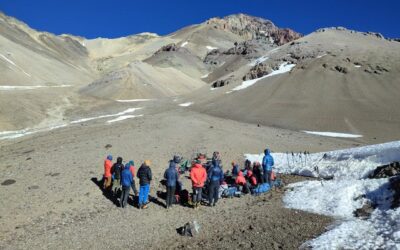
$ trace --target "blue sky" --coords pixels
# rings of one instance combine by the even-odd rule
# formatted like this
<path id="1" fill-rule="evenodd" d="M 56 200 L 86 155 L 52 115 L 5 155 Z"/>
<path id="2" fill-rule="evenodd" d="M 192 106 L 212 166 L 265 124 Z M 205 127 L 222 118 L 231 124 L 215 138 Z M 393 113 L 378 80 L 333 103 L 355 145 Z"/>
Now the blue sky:
<path id="1" fill-rule="evenodd" d="M 382 0 L 378 1 L 366 0 L 317 0 L 313 1 L 301 0 L 272 1 L 260 0 L 160 0 L 153 1 L 147 0 L 33 0 L 1 0 L 0 5 L 0 10 L 9 15 L 17 18 L 25 22 L 33 28 L 58 34 L 66 33 L 83 36 L 88 38 L 103 37 L 114 38 L 142 32 L 154 32 L 162 35 L 170 33 L 188 25 L 202 22 L 208 18 L 217 16 L 222 17 L 230 14 L 243 13 L 269 19 L 280 27 L 288 27 L 304 34 L 309 33 L 321 27 L 336 26 L 341 26 L 362 31 L 372 31 L 379 32 L 388 37 L 400 37 L 400 0 Z"/>

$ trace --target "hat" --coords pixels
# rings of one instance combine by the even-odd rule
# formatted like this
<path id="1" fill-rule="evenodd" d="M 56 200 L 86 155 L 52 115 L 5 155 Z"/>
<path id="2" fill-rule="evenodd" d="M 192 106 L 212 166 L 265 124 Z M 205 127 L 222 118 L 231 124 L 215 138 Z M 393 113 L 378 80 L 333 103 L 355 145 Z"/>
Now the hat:
<path id="1" fill-rule="evenodd" d="M 130 160 L 129 163 L 131 166 L 134 166 L 134 161 L 132 160 Z"/>
<path id="2" fill-rule="evenodd" d="M 111 161 L 113 159 L 112 155 L 109 155 L 108 154 L 107 159 Z"/>

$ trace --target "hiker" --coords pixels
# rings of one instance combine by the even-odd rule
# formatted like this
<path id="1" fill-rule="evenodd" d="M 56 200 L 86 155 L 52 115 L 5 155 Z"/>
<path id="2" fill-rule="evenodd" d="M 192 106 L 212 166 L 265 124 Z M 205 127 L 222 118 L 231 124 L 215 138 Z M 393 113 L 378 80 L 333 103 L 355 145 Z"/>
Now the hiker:
<path id="1" fill-rule="evenodd" d="M 167 209 L 171 207 L 174 202 L 175 198 L 175 196 L 176 186 L 178 181 L 179 175 L 178 176 L 177 166 L 180 162 L 180 157 L 175 155 L 171 161 L 170 159 L 170 163 L 168 169 L 164 172 L 164 177 L 166 180 L 167 195 L 166 200 L 166 207 Z"/>
<path id="2" fill-rule="evenodd" d="M 232 166 L 232 177 L 235 179 L 237 177 L 240 170 L 240 168 L 238 164 L 236 164 L 233 160 L 231 164 Z"/>
<path id="3" fill-rule="evenodd" d="M 253 188 L 257 186 L 257 180 L 252 171 L 250 170 L 248 170 L 246 175 L 247 183 L 249 187 Z"/>
<path id="4" fill-rule="evenodd" d="M 249 193 L 250 190 L 249 189 L 247 185 L 247 183 L 242 171 L 239 171 L 238 175 L 235 181 L 235 182 L 238 187 L 238 189 L 244 193 Z"/>
<path id="5" fill-rule="evenodd" d="M 130 171 L 133 177 L 132 183 L 131 187 L 135 197 L 138 195 L 138 191 L 137 191 L 134 178 L 135 176 L 135 169 L 134 162 L 135 161 L 131 160 L 129 162 L 130 167 Z"/>
<path id="6" fill-rule="evenodd" d="M 274 160 L 270 153 L 270 150 L 266 148 L 264 152 L 265 154 L 262 161 L 263 173 L 263 181 L 264 183 L 268 183 L 271 187 L 272 182 L 271 181 L 271 176 L 272 168 L 274 164 Z"/>
<path id="7" fill-rule="evenodd" d="M 216 162 L 215 161 L 217 162 L 219 167 L 222 169 L 222 162 L 220 153 L 218 151 L 214 151 L 213 153 L 212 162 Z"/>
<path id="8" fill-rule="evenodd" d="M 137 173 L 137 177 L 139 180 L 140 189 L 139 190 L 139 203 L 138 205 L 139 209 L 143 209 L 147 208 L 148 201 L 148 197 L 150 190 L 150 183 L 152 179 L 152 172 L 150 168 L 151 162 L 150 160 L 145 160 L 144 162 L 139 169 Z"/>
<path id="9" fill-rule="evenodd" d="M 209 202 L 209 206 L 215 206 L 218 200 L 219 196 L 219 191 L 220 185 L 223 181 L 224 179 L 224 175 L 218 160 L 214 160 L 212 166 L 208 172 L 207 176 L 208 176 L 209 181 L 208 194 Z"/>
<path id="10" fill-rule="evenodd" d="M 121 185 L 120 176 L 121 178 L 121 172 L 124 168 L 124 166 L 122 163 L 123 160 L 122 157 L 117 157 L 117 162 L 115 163 L 114 164 L 111 169 L 111 173 L 113 178 L 113 186 L 112 184 L 114 195 L 118 195 L 117 194 L 120 189 Z"/>
<path id="11" fill-rule="evenodd" d="M 130 165 L 128 162 L 123 169 L 121 173 L 121 179 L 122 191 L 121 193 L 120 204 L 122 208 L 125 208 L 129 197 L 130 190 L 133 180 L 133 176 L 130 170 Z"/>
<path id="12" fill-rule="evenodd" d="M 252 171 L 254 176 L 256 179 L 257 183 L 262 183 L 263 178 L 261 165 L 260 162 L 256 161 L 253 164 L 253 171 Z"/>
<path id="13" fill-rule="evenodd" d="M 112 178 L 111 169 L 113 164 L 112 163 L 112 155 L 108 155 L 104 162 L 104 167 L 103 184 L 103 189 L 107 191 L 109 191 L 111 187 L 112 182 Z"/>
<path id="14" fill-rule="evenodd" d="M 247 159 L 245 161 L 245 170 L 251 170 L 251 161 Z"/>
<path id="15" fill-rule="evenodd" d="M 193 193 L 193 197 L 192 201 L 194 206 L 194 208 L 198 208 L 202 198 L 202 189 L 207 178 L 207 174 L 205 169 L 201 164 L 201 163 L 198 159 L 193 165 L 190 172 L 190 177 L 192 181 Z"/>

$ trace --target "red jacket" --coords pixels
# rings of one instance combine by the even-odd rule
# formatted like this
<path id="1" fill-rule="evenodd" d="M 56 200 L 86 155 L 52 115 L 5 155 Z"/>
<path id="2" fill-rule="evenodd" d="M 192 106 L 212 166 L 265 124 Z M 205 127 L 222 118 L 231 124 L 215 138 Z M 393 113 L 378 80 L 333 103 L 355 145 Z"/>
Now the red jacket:
<path id="1" fill-rule="evenodd" d="M 113 163 L 112 165 L 112 161 L 111 161 L 107 159 L 106 159 L 104 163 L 104 177 L 109 177 L 113 176 L 111 174 L 111 170 Z"/>
<path id="2" fill-rule="evenodd" d="M 246 184 L 246 180 L 243 175 L 243 172 L 241 171 L 239 171 L 239 173 L 237 177 L 235 182 L 236 182 L 237 185 L 244 185 Z"/>
<path id="3" fill-rule="evenodd" d="M 196 165 L 195 163 L 191 170 L 190 175 L 192 182 L 193 187 L 200 187 L 198 188 L 204 187 L 204 184 L 207 178 L 207 174 L 205 169 L 202 165 L 197 163 Z"/>
<path id="4" fill-rule="evenodd" d="M 132 166 L 131 164 L 129 171 L 130 169 L 130 171 L 132 175 L 132 177 L 135 177 L 135 166 Z"/>

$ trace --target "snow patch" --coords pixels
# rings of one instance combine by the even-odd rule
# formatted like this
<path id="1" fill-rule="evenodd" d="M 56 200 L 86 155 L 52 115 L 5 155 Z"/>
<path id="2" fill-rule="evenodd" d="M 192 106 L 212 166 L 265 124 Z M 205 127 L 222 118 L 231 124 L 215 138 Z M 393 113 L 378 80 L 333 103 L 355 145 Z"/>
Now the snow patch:
<path id="1" fill-rule="evenodd" d="M 185 41 L 182 45 L 181 43 L 181 47 L 185 47 L 188 43 L 188 41 Z"/>
<path id="2" fill-rule="evenodd" d="M 244 89 L 249 87 L 253 85 L 258 81 L 265 78 L 272 76 L 289 72 L 297 65 L 295 64 L 289 64 L 286 62 L 284 63 L 283 63 L 279 66 L 278 70 L 273 71 L 269 74 L 262 77 L 242 82 L 242 84 L 232 89 L 232 91 L 236 91 Z"/>
<path id="3" fill-rule="evenodd" d="M 308 134 L 319 135 L 329 137 L 349 138 L 358 138 L 363 137 L 362 135 L 354 134 L 345 133 L 327 132 L 309 131 L 302 131 Z"/>
<path id="4" fill-rule="evenodd" d="M 213 50 L 218 49 L 217 47 L 207 46 L 205 47 L 209 50 Z"/>
<path id="5" fill-rule="evenodd" d="M 326 53 L 324 54 L 319 55 L 315 58 L 319 58 L 318 59 L 323 57 L 327 55 Z"/>
<path id="6" fill-rule="evenodd" d="M 61 85 L 51 86 L 39 85 L 36 85 L 32 86 L 0 86 L 0 90 L 6 90 L 4 91 L 11 90 L 30 90 L 44 88 L 60 88 L 71 87 L 71 85 Z"/>
<path id="7" fill-rule="evenodd" d="M 154 99 L 130 99 L 130 100 L 128 99 L 126 100 L 115 100 L 118 102 L 125 103 L 136 102 L 140 102 L 151 101 Z"/>
<path id="8" fill-rule="evenodd" d="M 320 180 L 306 181 L 289 185 L 284 198 L 284 202 L 287 207 L 337 217 L 339 220 L 334 228 L 315 239 L 306 242 L 303 246 L 318 249 L 398 249 L 400 240 L 400 208 L 389 209 L 393 194 L 389 188 L 389 178 L 375 179 L 369 179 L 365 178 L 378 166 L 400 160 L 400 141 L 334 151 L 310 154 L 304 153 L 271 153 L 275 160 L 275 172 L 290 174 L 297 174 L 324 178 L 328 178 L 331 180 Z M 367 201 L 378 205 L 369 219 L 363 220 L 353 217 L 354 210 L 362 207 Z M 263 154 L 246 154 L 245 157 L 251 161 L 262 161 Z"/>
<path id="9" fill-rule="evenodd" d="M 208 73 L 202 76 L 201 75 L 201 79 L 207 78 L 208 77 L 210 73 Z"/>
<path id="10" fill-rule="evenodd" d="M 79 119 L 80 120 L 71 121 L 71 124 L 74 124 L 86 122 L 88 121 L 100 119 L 112 117 L 122 116 L 129 113 L 132 113 L 137 110 L 141 109 L 143 108 L 130 108 L 126 110 L 115 114 L 101 115 L 101 116 L 85 118 Z"/>
<path id="11" fill-rule="evenodd" d="M 267 56 L 263 56 L 259 58 L 258 58 L 254 61 L 249 64 L 249 66 L 252 66 L 253 67 L 260 63 L 261 63 L 269 59 L 269 57 Z"/>
<path id="12" fill-rule="evenodd" d="M 11 60 L 2 54 L 0 54 L 0 58 L 1 57 L 6 61 L 19 69 L 26 75 L 30 77 L 32 76 L 26 72 L 20 67 L 17 65 Z"/>
<path id="13" fill-rule="evenodd" d="M 354 65 L 355 68 L 359 68 L 363 66 L 360 65 Z"/>
<path id="14" fill-rule="evenodd" d="M 189 102 L 180 104 L 178 105 L 182 107 L 187 107 L 192 105 L 194 103 L 192 102 Z"/>
<path id="15" fill-rule="evenodd" d="M 122 115 L 124 116 L 120 116 L 114 119 L 110 120 L 107 121 L 108 124 L 124 120 L 133 118 L 137 117 L 141 117 L 144 115 Z"/>

